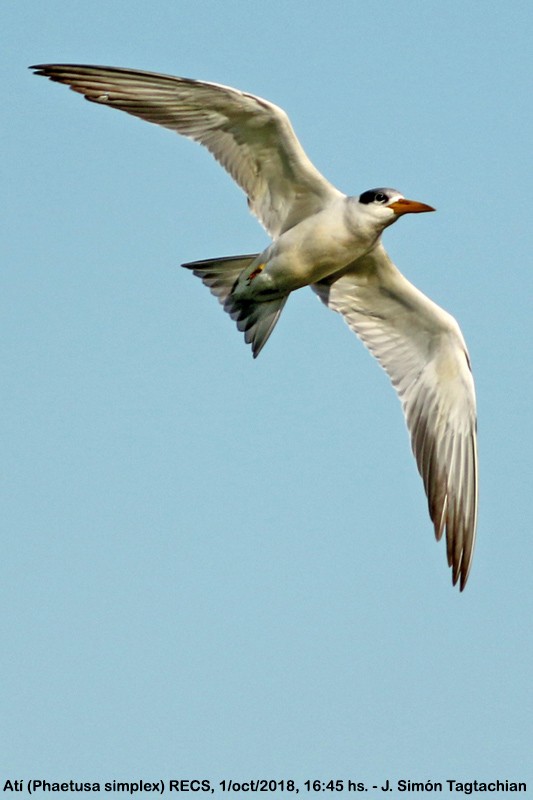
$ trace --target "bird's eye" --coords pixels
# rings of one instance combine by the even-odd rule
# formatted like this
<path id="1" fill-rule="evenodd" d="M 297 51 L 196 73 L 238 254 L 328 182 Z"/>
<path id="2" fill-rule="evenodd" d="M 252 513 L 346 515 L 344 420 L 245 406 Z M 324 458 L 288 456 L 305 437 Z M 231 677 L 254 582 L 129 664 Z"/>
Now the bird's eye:
<path id="1" fill-rule="evenodd" d="M 374 203 L 384 204 L 390 199 L 386 192 L 379 190 L 372 189 L 374 190 L 368 190 L 362 193 L 359 197 L 359 202 L 363 204 L 368 205 Z"/>

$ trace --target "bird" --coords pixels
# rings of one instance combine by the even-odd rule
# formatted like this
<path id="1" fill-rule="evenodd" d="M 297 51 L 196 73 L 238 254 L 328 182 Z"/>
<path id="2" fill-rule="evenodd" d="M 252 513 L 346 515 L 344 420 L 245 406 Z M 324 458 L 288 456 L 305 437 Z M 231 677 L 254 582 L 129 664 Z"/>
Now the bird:
<path id="1" fill-rule="evenodd" d="M 376 188 L 351 196 L 334 187 L 309 160 L 285 111 L 267 99 L 221 84 L 125 68 L 67 64 L 43 64 L 30 67 L 36 74 L 66 85 L 92 103 L 114 108 L 169 129 L 203 145 L 246 193 L 249 207 L 272 239 L 261 253 L 201 260 L 181 265 L 200 278 L 238 326 L 256 358 L 270 336 L 291 292 L 309 285 L 327 307 L 340 314 L 385 370 L 401 401 L 416 463 L 424 484 L 430 516 L 437 542 L 445 535 L 448 564 L 452 571 L 452 581 L 463 592 L 469 575 L 476 536 L 478 495 L 477 422 L 475 388 L 468 351 L 457 321 L 408 281 L 390 259 L 381 241 L 384 230 L 405 215 L 435 211 L 430 205 L 409 199 L 393 188 Z"/>

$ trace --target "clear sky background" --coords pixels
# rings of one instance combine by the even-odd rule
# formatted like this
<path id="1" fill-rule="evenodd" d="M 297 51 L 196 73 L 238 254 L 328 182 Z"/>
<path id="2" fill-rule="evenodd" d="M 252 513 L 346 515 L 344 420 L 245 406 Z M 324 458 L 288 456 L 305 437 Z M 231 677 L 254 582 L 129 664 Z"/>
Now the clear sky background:
<path id="1" fill-rule="evenodd" d="M 532 792 L 532 424 L 531 43 L 533 8 L 530 2 L 283 2 L 8 0 L 2 4 L 0 64 L 3 76 L 1 313 L 2 383 L 1 779 L 120 780 L 171 778 L 350 778 L 364 781 L 529 780 Z M 469 346 L 479 401 L 480 507 L 478 547 L 465 593 L 452 588 L 443 544 L 436 545 L 397 398 L 384 374 L 343 322 L 306 289 L 293 296 L 267 346 L 255 363 L 230 319 L 181 261 L 259 251 L 268 241 L 237 187 L 203 149 L 162 129 L 95 105 L 27 71 L 31 63 L 68 61 L 139 68 L 221 82 L 264 96 L 285 107 L 310 158 L 333 183 L 351 195 L 382 184 L 437 207 L 439 213 L 404 219 L 385 233 L 385 245 L 407 277 L 458 318 Z"/>

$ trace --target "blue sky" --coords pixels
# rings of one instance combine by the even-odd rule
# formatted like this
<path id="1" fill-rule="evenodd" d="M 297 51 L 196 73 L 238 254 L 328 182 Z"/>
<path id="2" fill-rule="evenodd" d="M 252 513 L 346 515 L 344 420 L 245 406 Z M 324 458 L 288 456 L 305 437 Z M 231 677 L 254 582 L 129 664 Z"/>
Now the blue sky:
<path id="1" fill-rule="evenodd" d="M 1 592 L 2 678 L 2 777 L 103 780 L 279 777 L 305 779 L 355 778 L 371 785 L 389 780 L 528 780 L 532 783 L 531 413 L 531 204 L 530 3 L 396 2 L 146 2 L 31 0 L 2 8 L 4 97 L 1 332 L 4 549 Z M 262 249 L 268 237 L 247 211 L 244 195 L 203 149 L 162 129 L 92 105 L 26 70 L 31 63 L 67 61 L 133 67 L 227 83 L 263 96 L 285 107 L 310 158 L 333 183 L 351 194 L 385 184 L 437 207 L 439 213 L 404 219 L 385 233 L 386 248 L 407 277 L 458 318 L 471 352 L 479 403 L 480 509 L 478 545 L 469 584 L 462 595 L 452 587 L 443 545 L 436 545 L 397 399 L 384 374 L 345 325 L 305 290 L 293 295 L 274 334 L 256 362 L 209 292 L 179 263 Z"/>

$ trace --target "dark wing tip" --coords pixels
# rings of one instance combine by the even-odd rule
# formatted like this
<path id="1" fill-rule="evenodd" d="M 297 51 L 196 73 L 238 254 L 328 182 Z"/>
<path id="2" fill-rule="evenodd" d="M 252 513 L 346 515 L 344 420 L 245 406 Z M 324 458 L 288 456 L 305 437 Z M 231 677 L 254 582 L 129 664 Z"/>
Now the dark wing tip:
<path id="1" fill-rule="evenodd" d="M 39 64 L 41 65 L 33 65 L 28 67 L 35 75 L 49 78 L 52 80 L 57 80 L 57 77 L 55 77 L 54 72 L 53 65 Z"/>
<path id="2" fill-rule="evenodd" d="M 67 68 L 74 66 L 75 65 L 63 64 L 39 64 L 29 66 L 28 69 L 32 70 L 35 74 L 40 75 L 46 77 L 53 78 L 56 73 L 62 71 Z"/>

